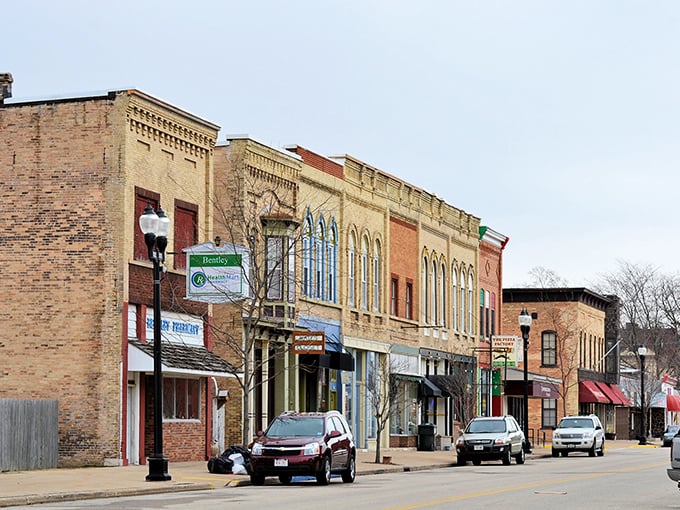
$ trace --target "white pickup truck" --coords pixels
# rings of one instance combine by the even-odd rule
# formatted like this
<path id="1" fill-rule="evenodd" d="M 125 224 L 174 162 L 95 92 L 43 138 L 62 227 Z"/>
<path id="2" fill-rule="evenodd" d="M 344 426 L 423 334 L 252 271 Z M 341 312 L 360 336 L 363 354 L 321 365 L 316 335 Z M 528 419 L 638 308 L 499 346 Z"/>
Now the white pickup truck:
<path id="1" fill-rule="evenodd" d="M 671 468 L 667 470 L 668 477 L 672 480 L 678 482 L 678 486 L 680 489 L 680 432 L 673 437 L 673 439 L 670 452 Z"/>

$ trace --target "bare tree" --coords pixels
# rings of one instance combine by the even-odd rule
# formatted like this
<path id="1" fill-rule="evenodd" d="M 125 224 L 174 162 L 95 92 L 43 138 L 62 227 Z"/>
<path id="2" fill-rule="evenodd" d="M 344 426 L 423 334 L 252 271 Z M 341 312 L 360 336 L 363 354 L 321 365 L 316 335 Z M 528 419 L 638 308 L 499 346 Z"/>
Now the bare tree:
<path id="1" fill-rule="evenodd" d="M 545 288 L 551 288 L 568 287 L 568 281 L 552 270 L 541 266 L 533 267 L 529 272 L 530 280 L 524 287 Z"/>
<path id="2" fill-rule="evenodd" d="M 388 424 L 390 419 L 397 410 L 400 404 L 405 398 L 403 387 L 395 375 L 401 371 L 399 364 L 387 353 L 376 356 L 375 361 L 370 363 L 366 384 L 366 397 L 376 422 L 376 445 L 375 462 L 380 463 L 381 452 L 382 434 Z"/>

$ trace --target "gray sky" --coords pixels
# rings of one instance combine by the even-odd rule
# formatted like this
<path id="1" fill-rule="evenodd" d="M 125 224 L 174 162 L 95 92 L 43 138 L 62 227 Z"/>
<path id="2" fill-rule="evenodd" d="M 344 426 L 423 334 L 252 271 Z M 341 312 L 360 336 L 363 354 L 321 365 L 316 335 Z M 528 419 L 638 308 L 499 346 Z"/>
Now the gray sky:
<path id="1" fill-rule="evenodd" d="M 295 143 L 325 155 L 349 154 L 428 191 L 481 218 L 482 223 L 510 237 L 505 253 L 505 287 L 527 283 L 531 267 L 548 267 L 574 286 L 590 286 L 604 273 L 617 270 L 619 260 L 652 265 L 671 275 L 680 269 L 678 218 L 680 123 L 680 2 L 673 0 L 520 0 L 506 1 L 298 0 L 185 1 L 169 0 L 18 0 L 1 2 L 0 72 L 13 72 L 15 99 L 135 87 L 222 126 L 221 135 L 244 133 L 275 148 Z"/>

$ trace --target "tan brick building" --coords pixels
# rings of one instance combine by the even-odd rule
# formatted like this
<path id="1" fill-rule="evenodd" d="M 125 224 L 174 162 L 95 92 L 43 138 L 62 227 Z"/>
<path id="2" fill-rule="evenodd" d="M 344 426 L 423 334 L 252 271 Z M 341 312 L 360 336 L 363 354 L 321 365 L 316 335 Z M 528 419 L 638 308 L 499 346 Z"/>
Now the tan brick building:
<path id="1" fill-rule="evenodd" d="M 593 413 L 598 415 L 607 434 L 613 435 L 626 424 L 617 422 L 617 413 L 627 416 L 626 403 L 618 398 L 619 366 L 618 333 L 618 299 L 611 296 L 603 296 L 585 288 L 505 288 L 503 292 L 503 329 L 506 333 L 515 330 L 519 336 L 518 317 L 522 309 L 536 315 L 531 325 L 528 350 L 529 393 L 529 426 L 532 442 L 545 437 L 548 442 L 551 438 L 551 431 L 562 416 Z M 519 363 L 520 370 L 510 372 L 510 377 L 505 382 L 506 409 L 523 423 L 523 363 Z"/>
<path id="2" fill-rule="evenodd" d="M 181 248 L 212 236 L 211 197 L 213 148 L 219 127 L 137 90 L 118 90 L 93 95 L 24 101 L 7 99 L 0 107 L 0 187 L 2 194 L 0 249 L 7 283 L 0 307 L 5 328 L 0 340 L 0 398 L 57 398 L 59 410 L 59 465 L 113 465 L 142 462 L 153 449 L 151 360 L 148 349 L 153 337 L 151 266 L 137 220 L 146 204 L 163 207 L 172 224 L 162 285 L 163 343 L 168 342 L 177 359 L 164 359 L 165 454 L 173 461 L 204 459 L 210 447 L 214 397 L 212 377 L 225 377 L 226 362 L 209 353 L 210 338 L 201 318 L 208 313 L 207 305 L 183 303 L 185 271 Z M 207 360 L 196 365 L 191 356 Z"/>

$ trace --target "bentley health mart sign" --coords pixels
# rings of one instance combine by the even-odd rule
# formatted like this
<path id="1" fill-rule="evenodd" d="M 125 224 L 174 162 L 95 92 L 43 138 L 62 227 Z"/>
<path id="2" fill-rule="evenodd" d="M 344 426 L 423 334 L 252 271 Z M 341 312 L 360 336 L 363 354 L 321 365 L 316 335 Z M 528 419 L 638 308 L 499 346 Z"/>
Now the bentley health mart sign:
<path id="1" fill-rule="evenodd" d="M 250 295 L 247 275 L 249 274 L 249 251 L 245 247 L 229 244 L 217 246 L 210 242 L 183 249 L 187 258 L 186 299 L 196 301 L 212 303 L 224 303 L 247 299 Z"/>

